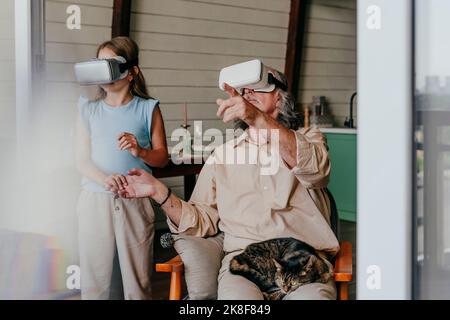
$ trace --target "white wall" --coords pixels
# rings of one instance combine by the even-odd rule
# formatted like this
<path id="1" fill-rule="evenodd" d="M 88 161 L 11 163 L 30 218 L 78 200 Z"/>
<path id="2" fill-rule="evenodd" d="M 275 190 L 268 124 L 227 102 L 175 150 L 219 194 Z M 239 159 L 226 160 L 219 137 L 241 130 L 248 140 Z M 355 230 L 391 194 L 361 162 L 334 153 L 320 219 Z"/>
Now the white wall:
<path id="1" fill-rule="evenodd" d="M 15 136 L 15 56 L 14 25 L 15 21 L 14 16 L 14 0 L 3 0 L 0 7 L 0 40 L 2 44 L 2 48 L 0 51 L 0 74 L 0 138 L 1 143 L 9 143 Z"/>
<path id="2" fill-rule="evenodd" d="M 14 162 L 15 154 L 16 120 L 15 113 L 16 87 L 15 83 L 16 79 L 15 68 L 15 19 L 14 0 L 6 0 L 1 2 L 0 9 L 0 41 L 2 45 L 0 52 L 0 83 L 0 147 L 2 151 L 0 153 L 0 174 L 2 178 L 0 181 L 0 229 L 4 223 L 7 214 L 12 211 L 13 203 L 12 198 L 6 196 L 9 189 L 8 182 L 11 177 L 12 167 Z"/>
<path id="3" fill-rule="evenodd" d="M 73 136 L 73 129 L 77 112 L 77 102 L 80 95 L 85 95 L 93 97 L 97 89 L 93 87 L 80 87 L 75 81 L 73 69 L 74 63 L 94 58 L 99 44 L 111 38 L 111 28 L 113 0 L 60 0 L 56 1 L 46 0 L 46 89 L 45 94 L 46 104 L 43 125 L 51 126 L 54 132 L 58 133 L 57 139 L 59 144 L 57 149 L 59 157 L 64 156 L 64 162 L 73 165 L 73 150 L 72 145 L 68 144 L 68 140 L 61 140 L 61 135 L 67 139 Z M 66 25 L 68 15 L 66 11 L 67 7 L 72 4 L 79 5 L 81 10 L 81 30 L 69 30 Z M 61 155 L 61 150 L 65 151 Z"/>
<path id="4" fill-rule="evenodd" d="M 47 245 L 63 249 L 63 254 L 58 257 L 57 265 L 58 271 L 54 270 L 54 286 L 61 290 L 65 285 L 66 269 L 68 265 L 78 263 L 76 204 L 80 189 L 80 177 L 74 167 L 74 128 L 78 96 L 90 92 L 81 89 L 74 82 L 73 63 L 94 57 L 98 44 L 110 38 L 113 0 L 94 0 L 46 1 L 46 73 L 35 82 L 41 90 L 36 92 L 29 104 L 25 107 L 27 122 L 19 131 L 22 137 L 19 157 L 16 156 L 16 113 L 20 113 L 15 102 L 15 47 L 14 0 L 2 0 L 0 6 L 0 39 L 2 46 L 0 53 L 0 129 L 0 211 L 0 229 L 9 229 L 14 231 L 37 233 L 53 241 Z M 82 13 L 82 30 L 68 30 L 66 26 L 67 7 L 73 4 L 80 5 Z M 24 270 L 35 267 L 31 258 L 20 263 Z M 22 278 L 15 285 L 30 287 L 27 276 Z M 25 93 L 24 86 L 17 85 L 18 96 Z M 40 282 L 45 283 L 45 277 L 43 273 Z M 28 249 L 23 245 L 22 251 Z"/>
<path id="5" fill-rule="evenodd" d="M 46 73 L 37 81 L 42 81 L 42 92 L 36 92 L 28 109 L 30 122 L 26 134 L 26 152 L 21 154 L 20 168 L 14 169 L 22 172 L 21 178 L 13 177 L 14 190 L 9 189 L 6 194 L 13 194 L 18 198 L 13 215 L 10 210 L 5 213 L 6 217 L 5 227 L 13 230 L 39 233 L 57 237 L 60 246 L 66 249 L 68 263 L 78 260 L 76 239 L 77 221 L 75 214 L 76 203 L 80 189 L 80 178 L 74 167 L 74 129 L 77 110 L 77 101 L 80 94 L 90 94 L 93 90 L 83 90 L 74 82 L 73 63 L 78 61 L 92 58 L 95 54 L 97 45 L 111 37 L 112 8 L 113 0 L 101 0 L 89 1 L 83 0 L 57 1 L 47 0 L 46 5 Z M 82 16 L 82 30 L 68 30 L 66 24 L 68 5 L 80 4 Z M 8 113 L 2 110 L 0 119 L 1 122 Z M 14 122 L 7 119 L 9 125 Z M 0 27 L 0 34 L 5 31 Z"/>
<path id="6" fill-rule="evenodd" d="M 90 59 L 95 57 L 97 47 L 101 43 L 111 38 L 111 33 L 112 11 L 113 0 L 60 0 L 56 1 L 50 0 L 46 0 L 46 53 L 47 85 L 49 97 L 53 100 L 69 102 L 77 101 L 80 93 L 84 92 L 75 81 L 73 70 L 73 63 Z M 73 4 L 79 5 L 81 12 L 81 30 L 69 30 L 66 26 L 66 22 L 68 15 L 65 8 Z"/>
<path id="7" fill-rule="evenodd" d="M 412 54 L 413 30 L 412 2 L 408 0 L 389 1 L 379 0 L 360 0 L 358 10 L 358 85 L 360 89 L 360 129 L 358 133 L 357 156 L 358 160 L 357 177 L 357 210 L 358 214 L 357 233 L 357 299 L 412 299 L 412 241 L 413 165 L 413 112 L 412 85 L 413 73 Z M 377 16 L 376 12 L 381 13 L 380 28 L 368 28 Z M 380 130 L 380 122 L 386 128 L 391 130 Z"/>
<path id="8" fill-rule="evenodd" d="M 303 63 L 301 67 L 301 77 L 299 87 L 299 101 L 302 107 L 312 102 L 312 97 L 316 95 L 324 95 L 328 100 L 331 112 L 335 117 L 336 126 L 343 126 L 345 117 L 349 115 L 349 103 L 351 95 L 356 89 L 356 0 L 309 0 L 307 4 L 306 30 L 303 54 Z M 354 110 L 354 119 L 356 119 L 357 107 L 355 103 Z"/>

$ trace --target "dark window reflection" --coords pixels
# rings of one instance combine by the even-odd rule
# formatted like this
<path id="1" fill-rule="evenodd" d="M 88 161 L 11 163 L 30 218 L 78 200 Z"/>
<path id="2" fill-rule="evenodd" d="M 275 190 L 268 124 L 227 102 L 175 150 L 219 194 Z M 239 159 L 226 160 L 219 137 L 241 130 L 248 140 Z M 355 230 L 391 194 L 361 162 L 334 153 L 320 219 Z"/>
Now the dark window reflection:
<path id="1" fill-rule="evenodd" d="M 415 140 L 416 144 L 415 153 L 416 160 L 415 207 L 415 266 L 414 293 L 416 299 L 450 299 L 450 40 L 450 0 L 415 0 Z"/>

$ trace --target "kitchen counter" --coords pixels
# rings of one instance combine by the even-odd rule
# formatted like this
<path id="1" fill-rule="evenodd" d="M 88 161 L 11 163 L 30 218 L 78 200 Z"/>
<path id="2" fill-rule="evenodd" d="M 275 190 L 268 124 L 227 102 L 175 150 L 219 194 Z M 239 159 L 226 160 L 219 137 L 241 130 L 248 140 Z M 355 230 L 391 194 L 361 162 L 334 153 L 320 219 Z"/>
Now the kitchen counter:
<path id="1" fill-rule="evenodd" d="M 357 221 L 357 168 L 357 130 L 346 128 L 321 128 L 321 130 L 326 137 L 329 150 L 329 155 L 331 162 L 331 173 L 328 187 L 335 199 L 339 213 L 340 219 L 355 222 Z"/>
<path id="2" fill-rule="evenodd" d="M 319 128 L 321 132 L 326 133 L 330 133 L 347 134 L 357 134 L 357 129 L 353 128 Z"/>

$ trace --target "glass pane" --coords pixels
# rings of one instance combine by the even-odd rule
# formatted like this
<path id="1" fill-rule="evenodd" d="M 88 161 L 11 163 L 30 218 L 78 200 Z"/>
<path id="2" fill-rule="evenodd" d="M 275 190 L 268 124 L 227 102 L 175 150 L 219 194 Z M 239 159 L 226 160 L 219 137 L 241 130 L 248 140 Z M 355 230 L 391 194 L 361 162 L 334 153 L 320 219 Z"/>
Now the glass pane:
<path id="1" fill-rule="evenodd" d="M 415 0 L 415 101 L 416 179 L 415 246 L 416 250 L 415 277 L 415 298 L 422 299 L 450 299 L 450 294 L 450 58 L 450 44 L 447 40 L 450 36 L 450 21 L 447 16 L 450 11 L 450 0 Z"/>

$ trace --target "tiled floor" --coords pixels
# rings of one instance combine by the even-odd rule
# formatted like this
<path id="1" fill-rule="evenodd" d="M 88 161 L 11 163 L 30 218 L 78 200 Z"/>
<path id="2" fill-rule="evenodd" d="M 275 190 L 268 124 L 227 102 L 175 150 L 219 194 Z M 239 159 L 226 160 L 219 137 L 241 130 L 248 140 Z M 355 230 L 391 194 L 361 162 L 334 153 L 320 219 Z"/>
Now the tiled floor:
<path id="1" fill-rule="evenodd" d="M 154 273 L 152 278 L 153 294 L 154 299 L 159 300 L 168 299 L 170 274 L 166 273 Z M 340 224 L 340 240 L 345 240 L 351 242 L 353 247 L 353 277 L 356 278 L 356 238 L 356 223 L 341 221 Z M 159 241 L 161 234 L 165 232 L 164 230 L 158 232 L 155 236 L 155 262 L 159 262 L 166 261 L 175 256 L 176 254 L 175 249 L 163 249 L 160 245 Z M 355 279 L 349 284 L 349 298 L 352 300 L 356 299 L 356 290 Z M 186 290 L 184 285 L 184 297 L 186 294 Z"/>

